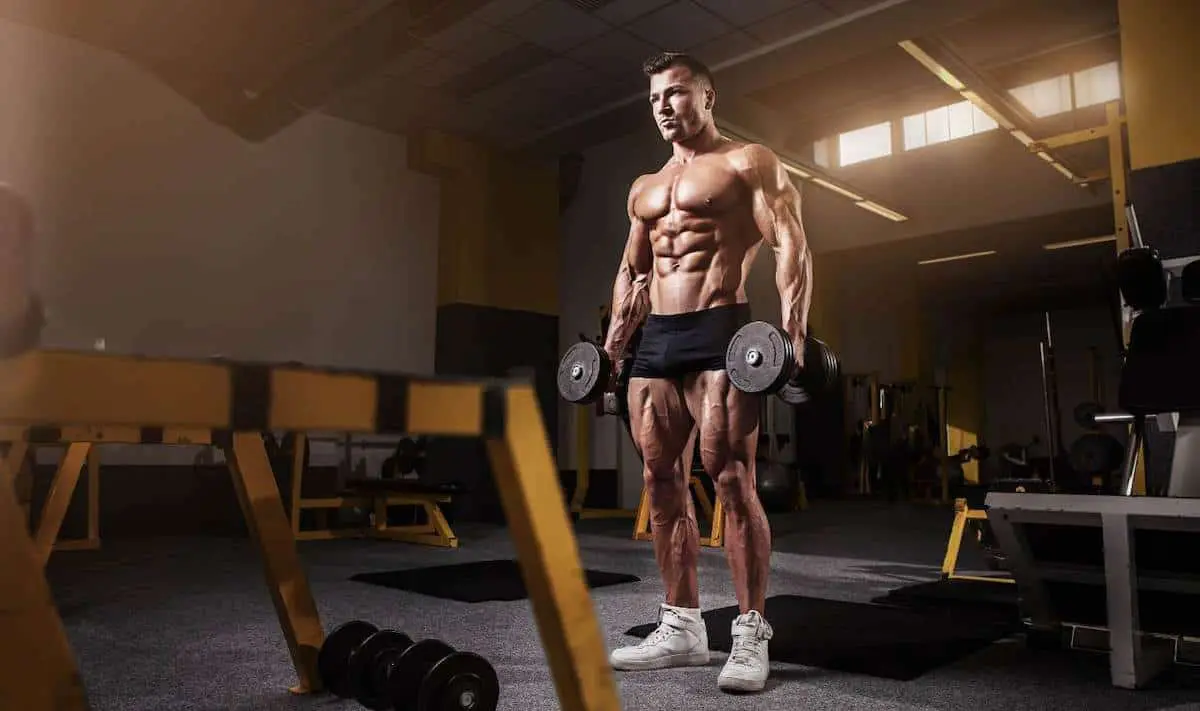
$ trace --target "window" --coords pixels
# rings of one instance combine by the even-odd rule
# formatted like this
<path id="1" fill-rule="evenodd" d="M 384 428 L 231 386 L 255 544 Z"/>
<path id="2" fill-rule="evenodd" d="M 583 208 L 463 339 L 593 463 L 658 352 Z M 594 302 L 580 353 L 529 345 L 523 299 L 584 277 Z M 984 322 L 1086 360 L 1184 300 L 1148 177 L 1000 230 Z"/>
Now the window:
<path id="1" fill-rule="evenodd" d="M 1121 88 L 1118 62 L 1109 63 L 1078 72 L 1073 75 L 1075 98 L 1075 107 L 1080 108 L 1102 104 L 1119 99 L 1121 95 Z"/>
<path id="2" fill-rule="evenodd" d="M 903 119 L 905 150 L 909 150 L 974 135 L 997 128 L 997 122 L 967 100 L 950 105 L 941 107 L 919 114 L 907 116 Z"/>
<path id="3" fill-rule="evenodd" d="M 1009 90 L 1010 94 L 1026 108 L 1030 113 L 1039 118 L 1046 117 L 1070 111 L 1073 107 L 1072 96 L 1071 75 L 1065 74 Z"/>
<path id="4" fill-rule="evenodd" d="M 833 160 L 832 152 L 833 148 L 831 139 L 825 138 L 814 143 L 814 161 L 819 167 L 827 168 L 831 167 Z"/>
<path id="5" fill-rule="evenodd" d="M 892 154 L 892 125 L 890 121 L 882 123 L 843 133 L 838 136 L 839 164 L 845 166 Z"/>

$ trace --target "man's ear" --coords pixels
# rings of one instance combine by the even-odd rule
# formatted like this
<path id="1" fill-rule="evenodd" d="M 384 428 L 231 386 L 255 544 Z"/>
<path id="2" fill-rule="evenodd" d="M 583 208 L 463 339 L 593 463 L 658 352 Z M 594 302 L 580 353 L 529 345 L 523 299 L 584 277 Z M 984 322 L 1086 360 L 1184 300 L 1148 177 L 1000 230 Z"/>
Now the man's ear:
<path id="1" fill-rule="evenodd" d="M 705 91 L 705 106 L 706 110 L 712 110 L 715 104 L 716 95 L 715 90 L 711 88 L 707 88 Z"/>

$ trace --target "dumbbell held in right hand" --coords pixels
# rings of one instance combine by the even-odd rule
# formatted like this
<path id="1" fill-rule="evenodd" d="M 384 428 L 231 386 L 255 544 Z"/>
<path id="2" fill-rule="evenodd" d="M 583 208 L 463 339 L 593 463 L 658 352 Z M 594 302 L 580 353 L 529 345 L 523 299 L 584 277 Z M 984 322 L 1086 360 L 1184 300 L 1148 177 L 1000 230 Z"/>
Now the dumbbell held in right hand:
<path id="1" fill-rule="evenodd" d="M 748 394 L 775 394 L 782 400 L 793 405 L 803 404 L 835 387 L 840 374 L 840 364 L 835 354 L 826 344 L 810 336 L 805 339 L 804 366 L 798 369 L 791 337 L 780 328 L 763 321 L 755 321 L 741 327 L 731 340 L 726 353 L 726 370 L 731 383 L 737 389 Z"/>

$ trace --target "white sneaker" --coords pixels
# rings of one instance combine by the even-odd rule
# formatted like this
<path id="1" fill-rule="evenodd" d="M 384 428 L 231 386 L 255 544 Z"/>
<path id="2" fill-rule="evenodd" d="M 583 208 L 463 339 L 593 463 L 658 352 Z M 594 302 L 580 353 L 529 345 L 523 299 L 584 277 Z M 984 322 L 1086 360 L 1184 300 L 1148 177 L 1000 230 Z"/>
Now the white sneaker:
<path id="1" fill-rule="evenodd" d="M 722 691 L 743 692 L 761 691 L 764 687 L 769 671 L 768 641 L 773 637 L 773 629 L 757 610 L 736 617 L 732 625 L 732 644 L 730 654 L 718 678 L 718 686 Z"/>
<path id="2" fill-rule="evenodd" d="M 637 645 L 615 649 L 610 656 L 610 663 L 614 669 L 624 671 L 648 670 L 687 666 L 702 666 L 708 664 L 710 657 L 706 626 L 699 609 L 681 608 L 663 604 L 660 610 L 658 627 Z"/>

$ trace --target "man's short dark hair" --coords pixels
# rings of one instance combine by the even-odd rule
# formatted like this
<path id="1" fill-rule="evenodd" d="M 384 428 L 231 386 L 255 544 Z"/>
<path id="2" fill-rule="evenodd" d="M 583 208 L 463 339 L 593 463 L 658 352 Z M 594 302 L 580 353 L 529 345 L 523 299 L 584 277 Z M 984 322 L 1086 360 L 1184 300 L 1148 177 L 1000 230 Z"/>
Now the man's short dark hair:
<path id="1" fill-rule="evenodd" d="M 642 66 L 643 72 L 648 78 L 674 67 L 683 67 L 689 70 L 694 77 L 702 79 L 707 83 L 710 88 L 716 89 L 711 70 L 698 59 L 688 54 L 680 52 L 662 52 L 652 56 L 645 61 Z"/>

